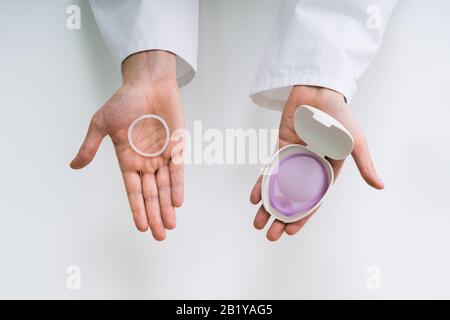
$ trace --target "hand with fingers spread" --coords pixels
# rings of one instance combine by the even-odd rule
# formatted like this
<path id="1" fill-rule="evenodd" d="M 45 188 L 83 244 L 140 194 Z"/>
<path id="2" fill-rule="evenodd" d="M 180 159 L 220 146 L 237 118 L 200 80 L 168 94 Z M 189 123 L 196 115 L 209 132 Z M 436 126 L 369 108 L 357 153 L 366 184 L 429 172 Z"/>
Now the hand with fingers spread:
<path id="1" fill-rule="evenodd" d="M 147 231 L 149 227 L 155 240 L 163 240 L 166 236 L 166 231 L 175 228 L 176 223 L 175 208 L 182 205 L 184 195 L 182 153 L 182 143 L 176 143 L 173 138 L 174 133 L 183 129 L 183 115 L 176 77 L 176 58 L 172 53 L 157 50 L 133 54 L 123 62 L 123 85 L 93 116 L 85 139 L 78 153 L 70 165 L 74 169 L 81 169 L 90 163 L 94 157 L 103 138 L 108 134 L 113 142 L 136 228 L 141 231 Z M 169 126 L 172 138 L 168 146 L 161 155 L 153 157 L 144 157 L 133 151 L 128 142 L 128 128 L 134 120 L 145 114 L 155 114 L 164 119 Z M 143 121 L 135 127 L 133 141 L 140 150 L 149 153 L 158 152 L 166 141 L 166 133 L 162 123 L 157 120 L 151 119 Z"/>
<path id="2" fill-rule="evenodd" d="M 280 148 L 290 144 L 306 145 L 297 135 L 294 128 L 294 113 L 299 105 L 310 105 L 331 115 L 344 125 L 354 138 L 354 147 L 352 155 L 363 179 L 371 186 L 377 189 L 383 189 L 384 185 L 378 176 L 373 165 L 367 144 L 363 134 L 346 103 L 343 96 L 339 93 L 325 88 L 306 86 L 295 86 L 291 91 L 282 113 L 279 130 L 279 136 L 278 147 Z M 287 224 L 279 220 L 275 219 L 270 226 L 267 232 L 267 238 L 272 241 L 276 241 L 282 236 L 284 232 L 289 235 L 294 235 L 302 228 L 312 215 L 312 214 L 296 222 Z M 254 225 L 256 229 L 263 229 L 269 220 L 270 215 L 261 204 L 254 220 Z M 251 193 L 250 200 L 255 205 L 261 201 L 261 185 L 262 177 L 260 177 L 256 183 Z M 337 177 L 343 164 L 343 160 L 338 161 L 336 160 L 328 159 L 332 166 L 335 177 Z"/>

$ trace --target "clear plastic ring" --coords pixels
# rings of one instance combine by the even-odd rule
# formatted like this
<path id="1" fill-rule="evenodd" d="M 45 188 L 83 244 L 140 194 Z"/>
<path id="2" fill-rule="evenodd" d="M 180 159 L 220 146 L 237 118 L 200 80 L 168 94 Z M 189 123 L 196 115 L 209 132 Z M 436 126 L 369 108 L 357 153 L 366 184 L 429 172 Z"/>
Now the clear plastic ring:
<path id="1" fill-rule="evenodd" d="M 147 157 L 155 157 L 160 155 L 165 151 L 168 146 L 170 139 L 170 131 L 168 126 L 165 120 L 161 117 L 157 115 L 151 114 L 147 114 L 142 116 L 141 116 L 133 121 L 130 126 L 128 130 L 128 140 L 131 147 L 135 152 L 142 156 Z M 132 139 L 132 132 L 136 124 L 145 119 L 154 119 L 158 120 L 162 123 L 165 130 L 166 136 L 166 140 L 162 148 L 157 152 L 151 153 L 147 153 L 142 151 L 137 148 Z"/>

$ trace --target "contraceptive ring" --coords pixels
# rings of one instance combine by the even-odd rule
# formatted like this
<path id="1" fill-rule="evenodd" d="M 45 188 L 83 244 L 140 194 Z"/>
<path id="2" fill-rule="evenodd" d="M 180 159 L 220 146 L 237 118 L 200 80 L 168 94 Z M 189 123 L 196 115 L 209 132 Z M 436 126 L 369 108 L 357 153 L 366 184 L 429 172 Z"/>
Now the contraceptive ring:
<path id="1" fill-rule="evenodd" d="M 147 157 L 155 157 L 161 155 L 166 149 L 167 148 L 170 141 L 170 131 L 168 126 L 165 120 L 161 117 L 157 115 L 151 114 L 147 114 L 142 116 L 141 116 L 134 120 L 131 124 L 128 130 L 128 141 L 132 149 L 137 153 L 142 156 Z M 142 151 L 137 148 L 132 139 L 132 132 L 136 124 L 145 119 L 154 119 L 158 120 L 162 123 L 165 130 L 166 135 L 166 139 L 164 144 L 162 148 L 157 152 L 151 153 L 147 153 Z"/>

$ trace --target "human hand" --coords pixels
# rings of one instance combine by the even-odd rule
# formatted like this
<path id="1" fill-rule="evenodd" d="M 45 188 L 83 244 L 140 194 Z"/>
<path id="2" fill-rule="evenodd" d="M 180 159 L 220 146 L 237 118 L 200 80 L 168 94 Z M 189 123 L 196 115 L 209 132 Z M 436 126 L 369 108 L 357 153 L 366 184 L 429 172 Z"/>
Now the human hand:
<path id="1" fill-rule="evenodd" d="M 343 96 L 339 93 L 329 89 L 309 86 L 295 86 L 291 92 L 282 113 L 279 130 L 279 134 L 278 149 L 290 144 L 306 145 L 297 135 L 294 128 L 294 114 L 299 105 L 310 105 L 327 113 L 335 118 L 352 134 L 354 141 L 354 148 L 352 154 L 354 160 L 363 179 L 371 186 L 377 189 L 383 189 L 385 186 L 377 174 L 370 155 L 367 143 L 363 134 L 346 103 Z M 293 223 L 285 223 L 277 219 L 273 221 L 267 232 L 267 238 L 272 241 L 278 240 L 284 232 L 289 235 L 295 235 L 305 224 L 312 217 L 312 213 L 306 217 Z M 270 215 L 261 205 L 255 216 L 254 223 L 255 229 L 262 230 L 269 221 Z M 262 179 L 261 175 L 253 188 L 250 197 L 251 204 L 258 204 L 261 200 L 261 183 Z M 341 170 L 344 160 L 337 160 L 329 159 L 336 178 Z"/>
<path id="2" fill-rule="evenodd" d="M 182 144 L 175 144 L 173 134 L 183 128 L 183 112 L 176 80 L 175 57 L 172 53 L 161 51 L 148 51 L 131 55 L 123 63 L 123 85 L 93 116 L 85 139 L 78 153 L 70 165 L 73 169 L 81 169 L 90 163 L 93 159 L 103 138 L 108 134 L 113 143 L 124 182 L 135 224 L 138 230 L 145 232 L 150 227 L 154 239 L 159 240 L 165 239 L 167 230 L 175 228 L 176 224 L 175 208 L 182 205 L 184 194 L 184 183 L 182 157 Z M 163 118 L 169 126 L 172 138 L 167 148 L 161 155 L 149 158 L 141 156 L 131 149 L 128 140 L 128 128 L 134 120 L 145 114 L 155 114 Z M 145 152 L 158 152 L 165 143 L 166 135 L 164 127 L 158 120 L 148 119 L 139 123 L 134 130 L 133 141 L 137 147 Z"/>

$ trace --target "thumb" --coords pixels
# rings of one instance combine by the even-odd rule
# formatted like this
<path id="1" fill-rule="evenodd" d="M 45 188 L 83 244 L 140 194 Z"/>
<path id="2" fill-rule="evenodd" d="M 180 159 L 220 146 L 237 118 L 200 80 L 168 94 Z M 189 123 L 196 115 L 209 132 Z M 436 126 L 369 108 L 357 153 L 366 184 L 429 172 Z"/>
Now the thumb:
<path id="1" fill-rule="evenodd" d="M 73 169 L 80 169 L 84 167 L 90 163 L 93 159 L 102 141 L 106 134 L 105 134 L 97 115 L 94 115 L 90 123 L 85 139 L 78 152 L 74 159 L 71 161 L 70 166 Z"/>
<path id="2" fill-rule="evenodd" d="M 384 184 L 382 180 L 378 176 L 373 163 L 371 157 L 367 143 L 363 133 L 358 133 L 359 138 L 355 139 L 355 146 L 352 155 L 360 173 L 366 183 L 375 188 L 380 190 L 384 188 Z"/>

